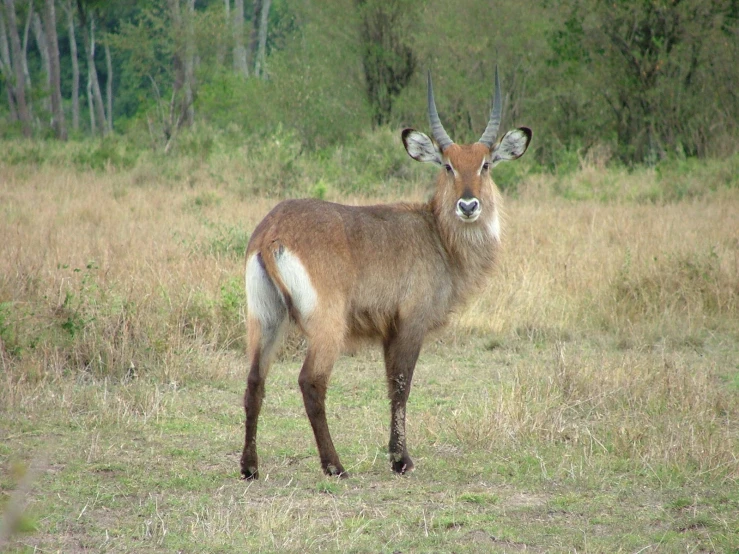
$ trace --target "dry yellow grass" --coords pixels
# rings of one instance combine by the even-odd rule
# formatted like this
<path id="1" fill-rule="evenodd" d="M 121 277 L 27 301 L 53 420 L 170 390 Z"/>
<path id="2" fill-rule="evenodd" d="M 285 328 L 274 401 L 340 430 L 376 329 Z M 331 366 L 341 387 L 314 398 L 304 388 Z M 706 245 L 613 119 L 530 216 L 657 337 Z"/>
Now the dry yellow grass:
<path id="1" fill-rule="evenodd" d="M 5 364 L 23 366 L 15 378 L 38 378 L 83 370 L 119 376 L 139 368 L 178 377 L 177 356 L 203 348 L 240 345 L 241 252 L 249 232 L 277 200 L 245 196 L 242 188 L 222 184 L 229 169 L 215 179 L 207 168 L 193 169 L 192 180 L 198 185 L 148 182 L 146 167 L 129 172 L 81 172 L 48 165 L 37 170 L 24 166 L 3 166 L 0 187 L 0 295 Z M 606 336 L 625 346 L 647 346 L 663 341 L 702 341 L 714 330 L 736 335 L 739 291 L 739 202 L 734 188 L 696 200 L 665 204 L 603 203 L 593 200 L 573 202 L 552 194 L 551 178 L 536 176 L 522 186 L 519 198 L 506 201 L 505 244 L 500 266 L 485 292 L 463 313 L 453 331 L 564 340 L 569 337 Z M 654 175 L 621 176 L 630 190 L 650 188 L 633 180 L 655 179 Z M 594 167 L 588 166 L 572 180 L 594 180 Z M 334 196 L 330 199 L 354 203 L 372 202 L 372 198 Z M 25 353 L 12 358 L 7 352 Z"/>
<path id="2" fill-rule="evenodd" d="M 629 335 L 638 325 L 640 333 L 688 335 L 717 327 L 735 331 L 739 296 L 739 216 L 737 194 L 733 191 L 707 199 L 664 205 L 605 204 L 594 201 L 574 202 L 544 194 L 507 202 L 507 224 L 501 265 L 486 293 L 461 321 L 473 325 L 481 325 L 497 332 L 509 332 L 527 328 L 537 328 L 573 334 L 609 331 Z"/>
<path id="3" fill-rule="evenodd" d="M 246 236 L 277 199 L 252 196 L 232 168 L 214 176 L 211 166 L 195 167 L 186 183 L 163 180 L 149 167 L 95 173 L 52 166 L 0 166 L 0 414 L 5 422 L 0 431 L 10 450 L 1 450 L 0 490 L 14 487 L 7 465 L 41 455 L 33 437 L 62 436 L 61 445 L 50 445 L 44 476 L 63 463 L 83 469 L 66 477 L 61 504 L 34 498 L 61 528 L 40 522 L 41 535 L 25 544 L 65 549 L 82 542 L 95 549 L 108 544 L 109 514 L 91 509 L 98 501 L 138 533 L 140 542 L 118 542 L 118 548 L 218 549 L 234 543 L 267 550 L 387 550 L 392 544 L 425 544 L 428 550 L 445 551 L 444 540 L 457 535 L 457 517 L 502 537 L 497 548 L 545 547 L 553 532 L 541 512 L 563 487 L 595 521 L 625 502 L 642 516 L 656 495 L 663 504 L 687 502 L 673 491 L 681 486 L 712 499 L 693 531 L 679 531 L 671 545 L 734 545 L 739 510 L 716 491 L 735 490 L 739 472 L 739 411 L 737 365 L 739 346 L 739 190 L 726 189 L 679 202 L 637 202 L 627 194 L 617 201 L 569 200 L 554 191 L 552 176 L 530 176 L 506 202 L 505 244 L 498 269 L 483 294 L 425 349 L 417 370 L 409 413 L 409 435 L 421 466 L 415 481 L 390 481 L 381 448 L 387 433 L 379 356 L 373 352 L 339 362 L 328 401 L 336 440 L 362 481 L 341 485 L 320 481 L 296 388 L 297 362 L 278 363 L 273 371 L 262 432 L 265 463 L 276 477 L 243 491 L 234 482 L 241 428 L 217 419 L 216 413 L 241 421 L 238 399 L 244 381 L 242 259 Z M 101 500 L 87 498 L 75 480 L 113 478 L 131 473 L 141 480 L 141 487 L 113 479 L 138 501 L 138 512 L 105 499 L 109 481 L 95 481 Z M 640 525 L 627 514 L 608 520 L 613 529 L 594 550 L 615 551 L 622 543 L 609 539 Z M 651 189 L 654 173 L 618 174 L 625 191 Z M 575 188 L 615 177 L 587 166 L 564 186 Z M 555 549 L 567 550 L 575 528 L 591 524 L 568 520 L 555 530 Z M 343 197 L 329 189 L 328 199 L 359 204 L 378 200 L 359 196 Z M 495 512 L 494 524 L 476 518 L 479 504 Z M 645 527 L 632 547 L 658 542 Z M 534 475 L 543 486 L 536 494 L 520 484 Z M 405 507 L 402 513 L 374 498 L 380 493 Z M 408 186 L 413 199 L 422 199 L 425 182 Z M 293 474 L 314 487 L 294 489 Z M 592 490 L 604 491 L 605 498 L 587 500 Z M 673 512 L 663 506 L 652 520 Z M 76 530 L 88 517 L 94 527 Z M 464 548 L 481 547 L 473 536 Z M 394 525 L 383 525 L 391 512 Z"/>

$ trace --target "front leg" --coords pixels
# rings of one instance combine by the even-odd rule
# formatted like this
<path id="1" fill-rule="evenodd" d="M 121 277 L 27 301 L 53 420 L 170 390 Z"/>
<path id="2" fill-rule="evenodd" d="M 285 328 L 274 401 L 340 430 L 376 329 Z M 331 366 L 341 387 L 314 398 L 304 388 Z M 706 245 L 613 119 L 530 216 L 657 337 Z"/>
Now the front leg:
<path id="1" fill-rule="evenodd" d="M 407 451 L 406 444 L 406 407 L 411 387 L 413 373 L 420 351 L 423 337 L 407 333 L 398 332 L 384 342 L 384 351 L 388 390 L 391 406 L 390 438 L 389 443 L 389 454 L 392 470 L 399 474 L 403 474 L 414 470 L 414 464 Z"/>

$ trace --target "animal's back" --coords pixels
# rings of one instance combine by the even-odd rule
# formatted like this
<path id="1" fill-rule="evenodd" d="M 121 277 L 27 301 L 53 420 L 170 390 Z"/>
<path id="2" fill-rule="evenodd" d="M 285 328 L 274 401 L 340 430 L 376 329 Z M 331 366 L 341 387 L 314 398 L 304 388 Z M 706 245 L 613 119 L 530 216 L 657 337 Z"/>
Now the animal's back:
<path id="1" fill-rule="evenodd" d="M 396 319 L 416 316 L 419 311 L 426 311 L 429 327 L 436 327 L 443 323 L 452 292 L 448 257 L 440 241 L 433 215 L 427 205 L 397 204 L 356 207 L 315 200 L 286 200 L 276 206 L 257 227 L 249 244 L 247 258 L 264 250 L 277 248 L 283 256 L 300 251 L 300 261 L 317 296 L 329 304 L 335 299 L 341 299 L 346 318 L 348 338 L 383 338 L 391 329 Z M 295 281 L 294 287 L 305 286 Z"/>

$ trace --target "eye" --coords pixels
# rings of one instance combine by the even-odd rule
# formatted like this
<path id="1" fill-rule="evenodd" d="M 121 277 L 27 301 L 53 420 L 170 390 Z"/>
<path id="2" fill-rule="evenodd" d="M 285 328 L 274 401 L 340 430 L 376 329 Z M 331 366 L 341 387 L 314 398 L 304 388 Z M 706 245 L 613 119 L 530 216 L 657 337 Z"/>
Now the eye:
<path id="1" fill-rule="evenodd" d="M 490 163 L 488 162 L 484 162 L 482 166 L 482 170 L 484 171 L 488 171 L 490 167 Z"/>
<path id="2" fill-rule="evenodd" d="M 445 164 L 445 166 L 444 166 L 447 172 L 452 173 L 453 171 L 453 169 L 451 165 L 449 164 Z"/>

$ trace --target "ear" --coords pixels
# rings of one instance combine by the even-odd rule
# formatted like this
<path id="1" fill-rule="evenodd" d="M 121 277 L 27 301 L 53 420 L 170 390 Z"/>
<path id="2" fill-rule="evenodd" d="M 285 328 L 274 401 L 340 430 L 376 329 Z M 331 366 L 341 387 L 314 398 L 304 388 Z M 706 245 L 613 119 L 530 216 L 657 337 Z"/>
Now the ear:
<path id="1" fill-rule="evenodd" d="M 503 137 L 493 148 L 490 155 L 490 162 L 493 167 L 501 161 L 508 161 L 517 159 L 524 154 L 528 147 L 532 137 L 532 130 L 526 127 L 523 127 L 507 132 Z"/>
<path id="2" fill-rule="evenodd" d="M 443 160 L 442 153 L 439 147 L 426 135 L 413 129 L 407 128 L 402 131 L 402 139 L 407 152 L 409 156 L 418 161 L 425 162 L 432 162 L 438 165 L 443 165 Z"/>

